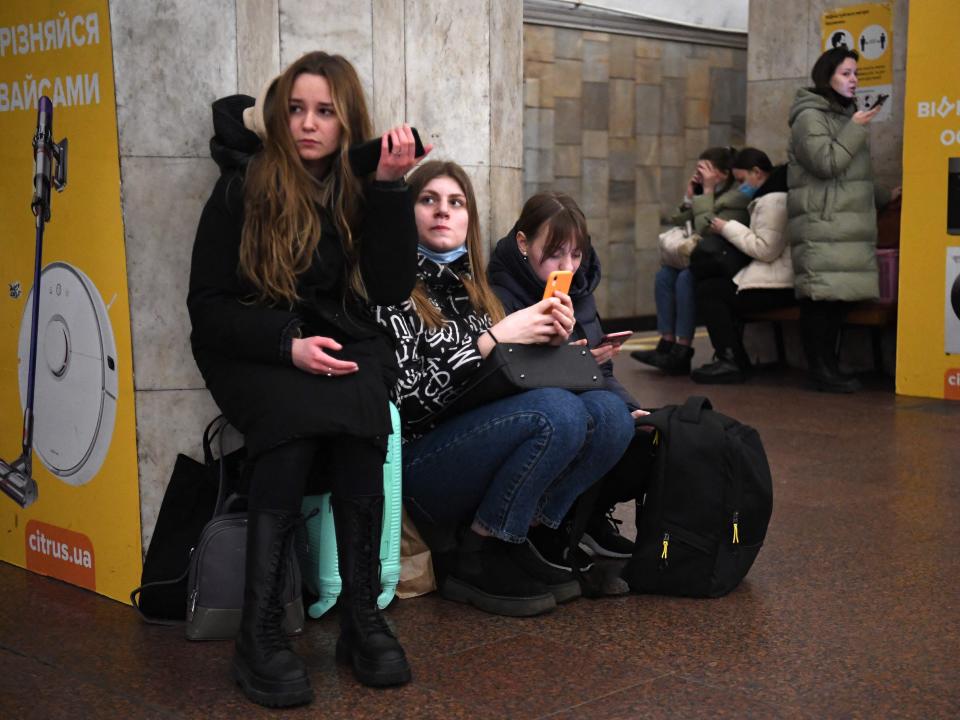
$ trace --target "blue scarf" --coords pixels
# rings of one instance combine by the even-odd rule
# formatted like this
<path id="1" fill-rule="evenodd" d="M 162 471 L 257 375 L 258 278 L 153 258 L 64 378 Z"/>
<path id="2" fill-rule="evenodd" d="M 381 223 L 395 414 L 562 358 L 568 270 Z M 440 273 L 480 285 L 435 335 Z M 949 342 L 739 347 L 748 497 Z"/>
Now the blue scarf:
<path id="1" fill-rule="evenodd" d="M 432 260 L 438 264 L 448 264 L 458 259 L 467 253 L 467 249 L 465 244 L 446 252 L 437 252 L 430 249 L 421 244 L 418 244 L 418 252 L 422 255 Z"/>

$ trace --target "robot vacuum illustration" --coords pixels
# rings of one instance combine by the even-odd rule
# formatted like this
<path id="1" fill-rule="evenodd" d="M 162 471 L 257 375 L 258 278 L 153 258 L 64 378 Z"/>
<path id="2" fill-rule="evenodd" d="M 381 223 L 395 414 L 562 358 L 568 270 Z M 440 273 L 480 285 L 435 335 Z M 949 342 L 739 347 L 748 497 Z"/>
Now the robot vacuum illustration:
<path id="1" fill-rule="evenodd" d="M 64 482 L 76 486 L 85 484 L 99 472 L 109 449 L 114 428 L 118 387 L 115 342 L 106 307 L 95 285 L 82 271 L 64 262 L 53 262 L 43 269 L 39 285 L 41 294 L 38 318 L 34 418 L 34 449 L 45 467 Z M 26 404 L 32 311 L 32 289 L 20 325 L 18 352 L 20 400 L 22 409 Z"/>

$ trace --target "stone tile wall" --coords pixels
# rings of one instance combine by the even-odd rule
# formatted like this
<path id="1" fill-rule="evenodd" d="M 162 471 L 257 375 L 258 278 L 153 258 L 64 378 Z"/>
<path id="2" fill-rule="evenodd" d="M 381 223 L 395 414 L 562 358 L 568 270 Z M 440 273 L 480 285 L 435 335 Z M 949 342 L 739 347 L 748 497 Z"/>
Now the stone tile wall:
<path id="1" fill-rule="evenodd" d="M 524 24 L 523 190 L 525 198 L 539 191 L 552 189 L 570 193 L 583 208 L 605 275 L 597 294 L 601 314 L 610 318 L 654 314 L 653 276 L 659 266 L 656 240 L 663 219 L 672 214 L 700 152 L 710 145 L 743 144 L 746 109 L 746 52 L 742 50 L 532 24 Z"/>

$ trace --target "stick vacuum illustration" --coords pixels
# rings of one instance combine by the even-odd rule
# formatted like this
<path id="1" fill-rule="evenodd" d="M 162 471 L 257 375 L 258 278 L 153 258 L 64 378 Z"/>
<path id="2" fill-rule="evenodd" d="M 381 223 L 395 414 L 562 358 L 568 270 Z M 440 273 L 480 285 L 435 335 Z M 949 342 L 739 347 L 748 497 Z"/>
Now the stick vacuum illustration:
<path id="1" fill-rule="evenodd" d="M 45 223 L 50 221 L 51 215 L 50 189 L 52 185 L 58 192 L 65 188 L 67 180 L 67 138 L 56 144 L 53 140 L 53 106 L 49 97 L 43 96 L 38 100 L 38 115 L 36 132 L 33 141 L 35 162 L 34 177 L 34 189 L 31 208 L 36 218 L 36 231 L 34 273 L 34 291 L 32 295 L 32 321 L 30 331 L 30 347 L 28 365 L 27 396 L 24 413 L 22 443 L 22 455 L 10 463 L 0 460 L 0 489 L 25 509 L 37 499 L 38 492 L 36 482 L 32 476 L 32 460 L 34 419 L 33 415 L 37 352 L 38 319 L 39 315 L 43 235 Z"/>

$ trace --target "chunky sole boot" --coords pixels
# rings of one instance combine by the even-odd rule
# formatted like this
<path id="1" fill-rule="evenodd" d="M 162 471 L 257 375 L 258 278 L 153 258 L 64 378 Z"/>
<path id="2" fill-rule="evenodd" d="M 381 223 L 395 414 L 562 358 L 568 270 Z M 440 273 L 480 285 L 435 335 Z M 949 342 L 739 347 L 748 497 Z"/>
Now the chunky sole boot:
<path id="1" fill-rule="evenodd" d="M 732 350 L 723 350 L 717 352 L 714 357 L 714 361 L 695 369 L 690 373 L 691 379 L 700 384 L 740 384 L 746 380 L 746 373 L 736 359 Z"/>
<path id="2" fill-rule="evenodd" d="M 410 682 L 412 673 L 404 651 L 377 604 L 377 599 L 381 591 L 379 558 L 383 520 L 383 495 L 375 496 L 360 496 L 332 497 L 332 504 L 338 548 L 338 560 L 343 589 L 338 602 L 341 632 L 336 649 L 336 660 L 351 665 L 355 676 L 362 684 L 373 687 L 398 685 Z"/>
<path id="3" fill-rule="evenodd" d="M 513 556 L 516 545 L 491 537 L 485 537 L 468 530 L 465 535 L 458 550 L 456 566 L 441 586 L 441 595 L 447 599 L 471 605 L 486 612 L 513 617 L 529 617 L 552 611 L 556 606 L 556 599 L 544 583 L 524 572 Z"/>
<path id="4" fill-rule="evenodd" d="M 441 594 L 445 599 L 470 605 L 487 613 L 511 617 L 530 617 L 550 612 L 556 608 L 557 600 L 549 590 L 537 595 L 525 596 L 512 596 L 492 594 L 451 575 L 447 577 L 441 589 Z"/>
<path id="5" fill-rule="evenodd" d="M 289 679 L 283 679 L 276 673 L 266 676 L 260 675 L 246 663 L 242 656 L 236 655 L 231 670 L 233 678 L 248 698 L 260 705 L 275 708 L 283 708 L 306 704 L 313 701 L 314 693 L 304 671 L 302 676 L 295 663 L 284 663 L 289 665 Z"/>
<path id="6" fill-rule="evenodd" d="M 233 678 L 250 700 L 268 707 L 288 707 L 313 701 L 314 696 L 304 662 L 292 650 L 283 628 L 284 608 L 282 597 L 285 562 L 293 535 L 293 529 L 300 516 L 268 511 L 250 511 L 248 521 L 243 610 L 232 667 Z"/>

